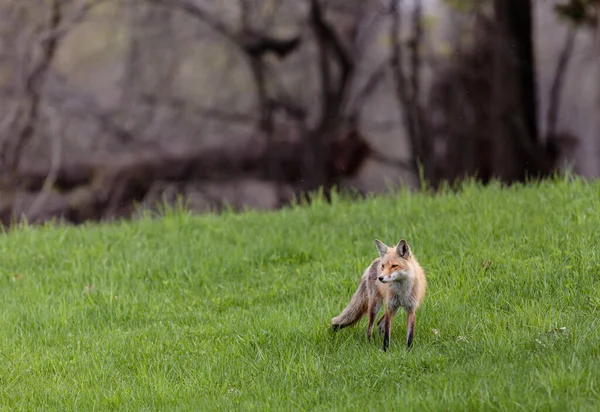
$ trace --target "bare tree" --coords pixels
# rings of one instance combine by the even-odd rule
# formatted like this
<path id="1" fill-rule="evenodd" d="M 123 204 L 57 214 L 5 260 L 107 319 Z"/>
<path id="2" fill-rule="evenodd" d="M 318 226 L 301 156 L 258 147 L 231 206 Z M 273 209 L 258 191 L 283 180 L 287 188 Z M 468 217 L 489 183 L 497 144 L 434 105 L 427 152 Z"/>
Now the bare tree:
<path id="1" fill-rule="evenodd" d="M 412 152 L 411 159 L 413 170 L 418 175 L 420 167 L 424 167 L 425 179 L 431 183 L 436 185 L 435 168 L 432 156 L 432 146 L 424 116 L 425 109 L 421 102 L 422 95 L 421 90 L 422 83 L 421 78 L 422 71 L 421 58 L 421 52 L 423 32 L 422 21 L 422 5 L 421 0 L 416 0 L 411 18 L 412 23 L 410 40 L 406 42 L 402 41 L 403 36 L 402 31 L 403 9 L 401 0 L 391 0 L 390 9 L 392 23 L 390 27 L 391 51 L 390 63 L 395 84 L 396 93 Z M 405 53 L 405 48 L 408 49 L 408 59 Z"/>
<path id="2" fill-rule="evenodd" d="M 493 134 L 491 150 L 493 154 L 492 163 L 495 177 L 505 181 L 523 180 L 528 176 L 537 176 L 543 167 L 538 153 L 544 153 L 544 148 L 540 143 L 537 122 L 537 98 L 536 77 L 532 35 L 532 4 L 530 0 L 494 0 L 494 12 L 496 25 L 492 101 L 492 124 L 490 129 Z"/>
<path id="3" fill-rule="evenodd" d="M 459 48 L 438 69 L 431 85 L 423 74 L 431 65 L 424 50 L 429 40 L 424 23 L 424 1 L 414 0 L 411 7 L 400 0 L 279 0 L 222 2 L 203 0 L 122 0 L 114 7 L 128 12 L 127 50 L 119 57 L 125 68 L 119 98 L 108 105 L 52 69 L 64 38 L 100 1 L 52 0 L 41 8 L 29 0 L 12 0 L 0 6 L 2 48 L 12 52 L 0 56 L 0 65 L 9 66 L 11 79 L 0 86 L 0 140 L 2 176 L 10 190 L 1 192 L 0 221 L 7 223 L 13 215 L 25 214 L 37 222 L 60 216 L 73 223 L 131 215 L 137 202 L 150 203 L 166 194 L 208 184 L 238 187 L 245 178 L 278 187 L 276 207 L 322 188 L 325 194 L 354 176 L 368 158 L 419 174 L 433 186 L 467 176 L 476 176 L 485 182 L 494 177 L 510 182 L 549 173 L 566 138 L 557 123 L 563 83 L 575 37 L 575 29 L 566 37 L 551 89 L 539 91 L 552 100 L 546 117 L 548 136 L 542 136 L 537 123 L 536 72 L 532 42 L 531 0 L 490 0 L 491 10 L 473 7 L 475 46 Z M 374 96 L 397 101 L 400 111 L 392 106 L 386 116 L 400 119 L 405 131 L 396 135 L 409 143 L 408 163 L 374 150 L 366 133 L 364 110 Z M 86 124 L 81 140 L 102 139 L 105 152 L 81 151 L 78 156 L 64 155 L 74 122 Z M 211 93 L 188 78 L 190 63 L 210 85 Z M 24 153 L 43 140 L 46 155 L 24 161 Z M 574 16 L 591 0 L 570 0 Z M 217 205 L 222 201 L 216 191 L 199 189 Z M 203 57 L 200 63 L 185 55 L 191 48 Z M 381 30 L 391 44 L 374 44 Z M 26 19 L 24 11 L 36 6 L 36 19 Z M 211 67 L 216 54 L 222 67 Z M 368 53 L 379 46 L 375 59 Z"/>
<path id="4" fill-rule="evenodd" d="M 13 26 L 14 31 L 9 31 L 7 43 L 16 40 L 18 46 L 13 51 L 16 63 L 12 68 L 16 78 L 11 94 L 17 103 L 2 122 L 2 130 L 3 134 L 0 138 L 0 171 L 13 175 L 19 166 L 23 150 L 35 134 L 40 115 L 40 108 L 43 97 L 43 89 L 60 42 L 70 29 L 82 19 L 91 8 L 98 4 L 100 0 L 76 4 L 68 0 L 52 0 L 43 6 L 26 1 L 20 2 L 10 2 L 5 5 L 7 18 L 30 15 L 35 8 L 45 18 L 37 25 L 27 25 L 23 27 Z"/>
<path id="5" fill-rule="evenodd" d="M 60 215 L 75 223 L 87 218 L 102 219 L 117 214 L 123 207 L 143 200 L 153 189 L 154 183 L 245 178 L 252 177 L 293 186 L 298 197 L 320 188 L 327 191 L 343 177 L 354 174 L 370 152 L 358 122 L 359 102 L 365 100 L 381 77 L 381 71 L 376 71 L 357 92 L 358 97 L 352 100 L 350 96 L 357 62 L 361 54 L 359 38 L 369 28 L 362 20 L 365 5 L 361 2 L 347 3 L 340 11 L 334 8 L 327 10 L 319 0 L 308 0 L 304 24 L 305 33 L 292 34 L 285 37 L 271 33 L 267 22 L 248 19 L 253 3 L 240 0 L 241 18 L 237 25 L 217 17 L 200 3 L 187 0 L 168 2 L 157 0 L 145 3 L 137 16 L 145 22 L 149 19 L 152 27 L 162 25 L 173 10 L 183 13 L 220 36 L 244 58 L 255 87 L 257 115 L 254 139 L 245 147 L 224 147 L 208 150 L 185 146 L 162 144 L 144 149 L 137 148 L 118 156 L 90 156 L 77 160 L 65 160 L 58 168 L 55 163 L 22 166 L 13 181 L 29 193 L 19 204 L 27 205 L 43 219 L 50 215 Z M 166 103 L 172 107 L 188 108 L 188 103 L 161 92 L 169 87 L 170 61 L 163 74 L 148 77 L 141 73 L 151 61 L 152 50 L 146 39 L 135 37 L 128 56 L 128 73 L 123 101 L 126 106 L 146 105 L 150 111 Z M 65 105 L 67 101 L 79 102 L 73 106 L 85 108 L 105 129 L 122 136 L 125 143 L 139 142 L 146 131 L 147 121 L 126 128 L 115 118 L 117 114 L 102 109 L 80 95 L 65 100 L 64 96 L 54 96 L 53 103 Z M 312 103 L 305 99 L 302 88 L 290 89 L 286 82 L 282 63 L 291 57 L 308 62 L 300 70 L 307 68 L 318 72 L 318 82 L 312 84 L 321 92 Z M 48 185 L 48 173 L 57 192 L 44 198 L 52 206 L 49 210 L 41 210 L 32 193 Z M 201 110 L 203 115 L 217 115 L 252 121 L 252 117 L 208 107 Z M 341 14 L 335 25 L 326 17 L 327 12 Z M 283 116 L 292 120 L 282 129 L 279 123 Z M 292 200 L 282 194 L 281 202 Z"/>

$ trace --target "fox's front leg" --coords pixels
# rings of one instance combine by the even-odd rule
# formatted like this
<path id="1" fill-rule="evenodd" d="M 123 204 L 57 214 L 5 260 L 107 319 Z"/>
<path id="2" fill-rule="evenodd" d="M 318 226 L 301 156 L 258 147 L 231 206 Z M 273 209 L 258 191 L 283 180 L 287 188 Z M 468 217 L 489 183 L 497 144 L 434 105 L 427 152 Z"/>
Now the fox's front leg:
<path id="1" fill-rule="evenodd" d="M 387 351 L 390 343 L 391 329 L 392 321 L 397 309 L 392 309 L 388 307 L 384 315 L 383 320 L 384 337 L 383 340 L 383 351 Z"/>
<path id="2" fill-rule="evenodd" d="M 407 339 L 406 343 L 407 347 L 407 350 L 410 350 L 412 348 L 414 336 L 414 332 L 416 321 L 416 315 L 415 311 L 412 311 L 407 313 Z"/>

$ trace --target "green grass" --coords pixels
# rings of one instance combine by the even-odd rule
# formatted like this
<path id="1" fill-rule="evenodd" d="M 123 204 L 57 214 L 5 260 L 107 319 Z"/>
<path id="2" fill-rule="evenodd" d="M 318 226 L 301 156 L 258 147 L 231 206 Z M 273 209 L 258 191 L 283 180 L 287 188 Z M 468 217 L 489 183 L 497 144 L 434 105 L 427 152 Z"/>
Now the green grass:
<path id="1" fill-rule="evenodd" d="M 3 410 L 413 410 L 599 410 L 600 400 L 600 183 L 561 180 L 506 189 L 466 185 L 459 194 L 446 193 L 434 196 L 405 193 L 353 203 L 343 200 L 275 212 L 196 216 L 172 212 L 160 219 L 73 228 L 24 228 L 0 237 L 0 405 Z M 404 236 L 428 273 L 429 291 L 418 313 L 414 350 L 404 350 L 405 313 L 395 319 L 390 350 L 382 353 L 380 337 L 368 344 L 365 337 L 365 322 L 333 334 L 328 326 L 349 300 L 364 269 L 377 254 L 373 238 L 392 244 Z"/>

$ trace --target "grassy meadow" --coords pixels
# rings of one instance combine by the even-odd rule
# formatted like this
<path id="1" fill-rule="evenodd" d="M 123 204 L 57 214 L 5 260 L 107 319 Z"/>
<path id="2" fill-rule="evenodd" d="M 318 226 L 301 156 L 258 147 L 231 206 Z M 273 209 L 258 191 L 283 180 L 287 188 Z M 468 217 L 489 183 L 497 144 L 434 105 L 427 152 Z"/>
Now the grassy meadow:
<path id="1" fill-rule="evenodd" d="M 600 183 L 558 179 L 551 182 L 506 188 L 466 184 L 459 192 L 430 195 L 404 192 L 353 203 L 342 199 L 272 212 L 195 216 L 174 210 L 159 218 L 77 227 L 25 227 L 0 236 L 0 407 L 4 410 L 134 410 L 446 410 L 574 411 L 600 410 Z M 414 349 L 405 352 L 405 315 L 402 311 L 393 323 L 390 351 L 381 352 L 381 336 L 370 343 L 365 338 L 366 318 L 355 327 L 332 333 L 329 322 L 348 302 L 365 267 L 376 257 L 375 237 L 391 245 L 404 237 L 427 272 L 430 289 L 418 313 Z"/>

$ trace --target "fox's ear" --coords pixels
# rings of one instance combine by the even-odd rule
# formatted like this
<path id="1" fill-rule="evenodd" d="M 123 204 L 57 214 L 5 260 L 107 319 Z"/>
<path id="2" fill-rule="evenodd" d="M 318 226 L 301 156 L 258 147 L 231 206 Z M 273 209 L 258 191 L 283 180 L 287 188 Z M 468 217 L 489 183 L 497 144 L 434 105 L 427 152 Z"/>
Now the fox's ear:
<path id="1" fill-rule="evenodd" d="M 411 251 L 410 247 L 407 242 L 403 239 L 402 238 L 396 247 L 396 251 L 398 255 L 402 258 L 407 259 L 411 256 Z"/>
<path id="2" fill-rule="evenodd" d="M 386 255 L 388 248 L 388 246 L 384 244 L 384 243 L 377 239 L 375 239 L 375 244 L 377 249 L 379 253 L 382 258 Z"/>

